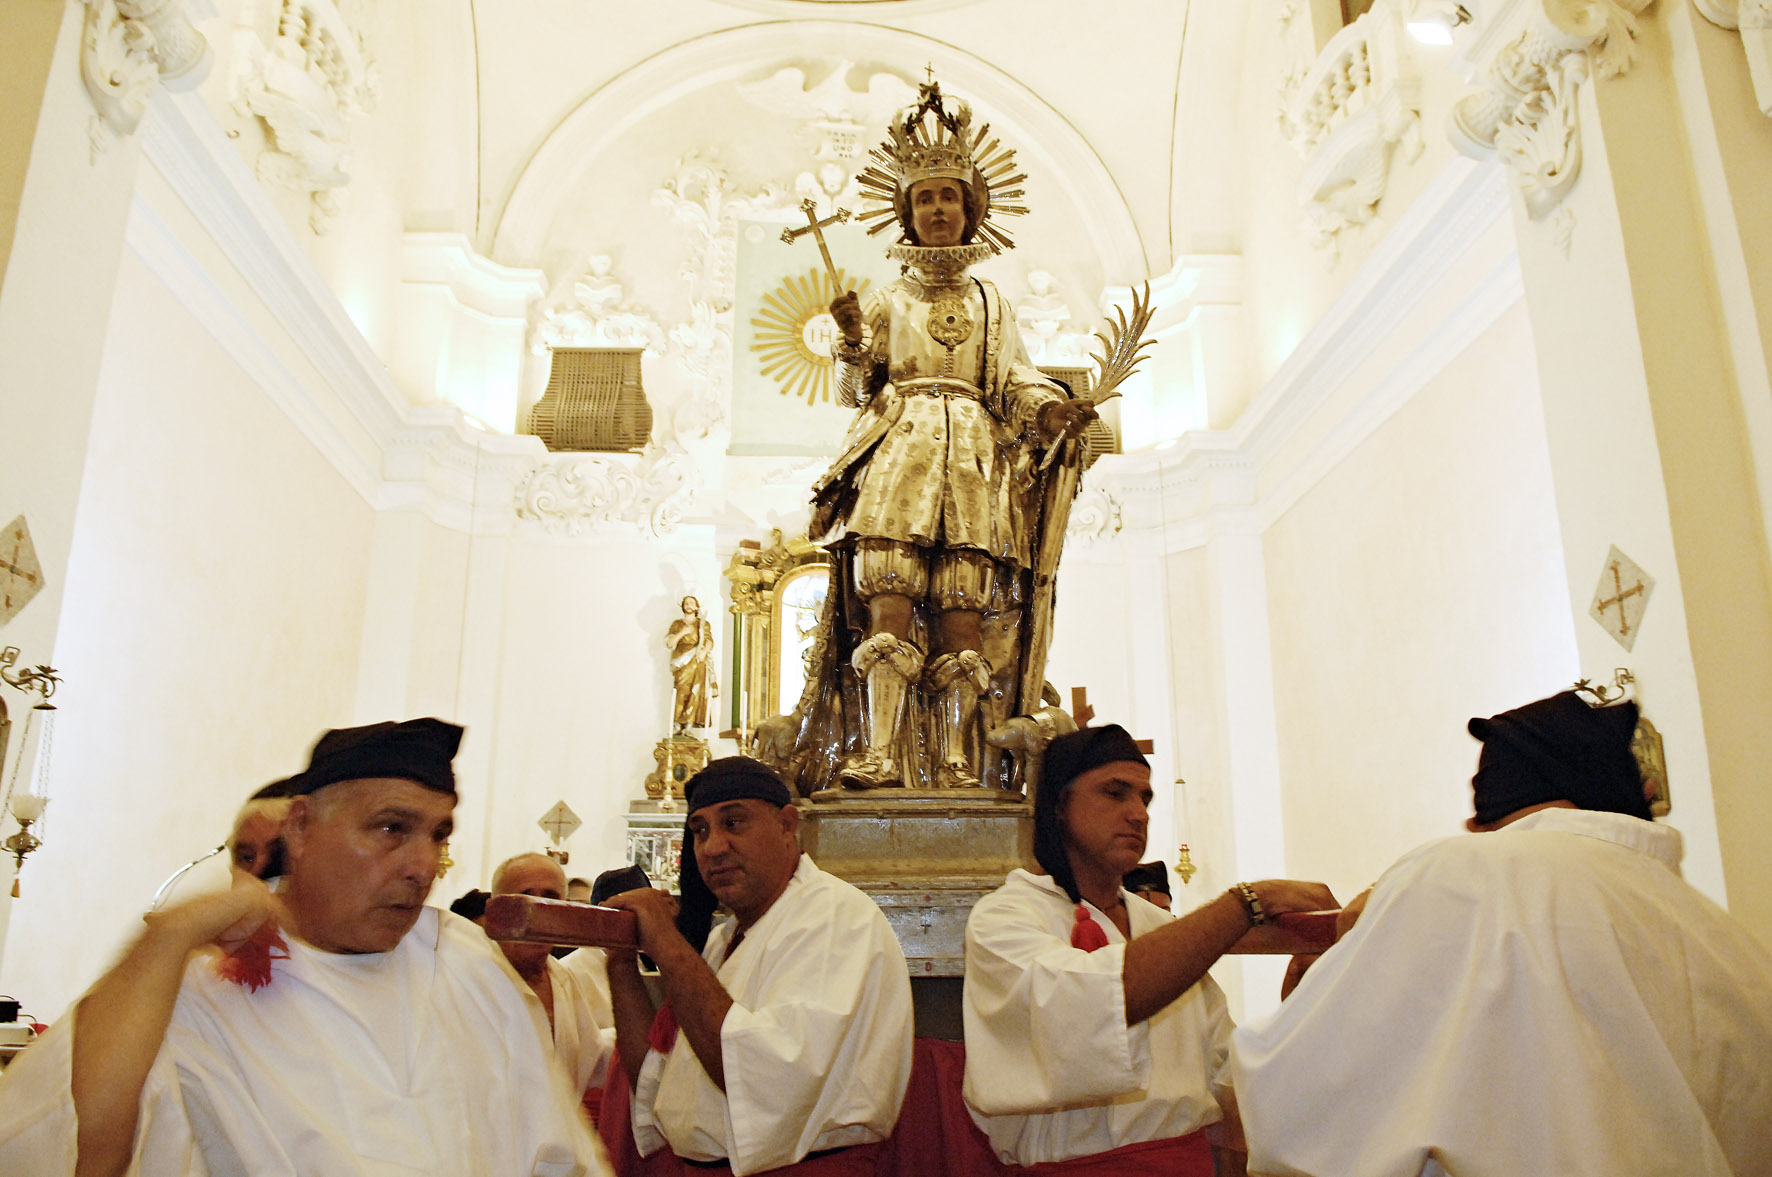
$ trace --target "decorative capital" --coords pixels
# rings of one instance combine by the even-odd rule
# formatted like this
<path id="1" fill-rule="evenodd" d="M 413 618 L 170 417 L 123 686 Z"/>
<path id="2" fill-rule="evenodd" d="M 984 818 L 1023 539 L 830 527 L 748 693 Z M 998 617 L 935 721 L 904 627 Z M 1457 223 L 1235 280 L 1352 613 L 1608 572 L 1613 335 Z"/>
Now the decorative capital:
<path id="1" fill-rule="evenodd" d="M 1505 44 L 1488 68 L 1485 88 L 1460 99 L 1449 116 L 1448 134 L 1457 150 L 1475 159 L 1498 158 L 1512 173 L 1531 217 L 1541 219 L 1560 203 L 1579 175 L 1581 152 L 1578 100 L 1581 85 L 1595 72 L 1602 79 L 1620 76 L 1636 62 L 1636 16 L 1653 0 L 1538 0 L 1519 34 Z"/>
<path id="2" fill-rule="evenodd" d="M 189 90 L 202 82 L 213 60 L 209 45 L 183 12 L 183 0 L 87 0 L 81 47 L 82 78 L 96 111 L 89 130 L 93 159 L 112 142 L 134 133 L 157 86 L 163 84 L 170 90 Z"/>

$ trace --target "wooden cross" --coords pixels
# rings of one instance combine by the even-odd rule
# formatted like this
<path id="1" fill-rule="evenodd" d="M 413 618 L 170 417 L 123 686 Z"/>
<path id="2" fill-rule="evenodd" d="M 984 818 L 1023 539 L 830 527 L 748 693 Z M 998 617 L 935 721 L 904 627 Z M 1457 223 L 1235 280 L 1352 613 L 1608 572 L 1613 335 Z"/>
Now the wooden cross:
<path id="1" fill-rule="evenodd" d="M 22 532 L 16 528 L 11 535 L 13 541 L 11 557 L 0 558 L 0 569 L 7 573 L 4 607 L 9 609 L 12 604 L 12 588 L 14 580 L 21 580 L 28 584 L 35 585 L 38 579 L 36 575 L 15 563 L 23 544 Z"/>
<path id="2" fill-rule="evenodd" d="M 1074 687 L 1071 691 L 1071 717 L 1080 729 L 1086 728 L 1095 715 L 1093 707 L 1087 702 L 1087 690 L 1083 687 Z M 1148 739 L 1135 740 L 1135 745 L 1140 752 L 1149 755 L 1154 753 L 1154 742 Z"/>
<path id="3" fill-rule="evenodd" d="M 1623 603 L 1629 598 L 1642 594 L 1645 588 L 1640 580 L 1628 590 L 1623 588 L 1619 562 L 1615 559 L 1609 565 L 1615 584 L 1615 595 L 1611 598 L 1599 601 L 1596 606 L 1597 610 L 1603 613 L 1608 607 L 1617 606 L 1620 612 L 1619 632 L 1621 636 L 1630 633 L 1630 627 Z"/>
<path id="4" fill-rule="evenodd" d="M 849 209 L 837 208 L 832 215 L 821 220 L 817 215 L 818 207 L 815 201 L 809 198 L 802 201 L 800 208 L 807 218 L 809 224 L 800 228 L 783 229 L 780 240 L 791 245 L 801 236 L 810 233 L 816 241 L 834 287 L 840 292 L 843 288 L 843 282 L 835 266 L 822 232 L 823 227 L 836 223 L 847 222 L 850 216 Z"/>

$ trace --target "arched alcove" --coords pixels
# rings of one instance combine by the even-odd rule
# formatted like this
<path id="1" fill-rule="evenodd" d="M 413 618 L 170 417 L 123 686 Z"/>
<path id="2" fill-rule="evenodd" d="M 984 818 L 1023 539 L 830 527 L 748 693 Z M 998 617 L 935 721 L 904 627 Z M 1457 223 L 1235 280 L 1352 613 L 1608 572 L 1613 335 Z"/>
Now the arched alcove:
<path id="1" fill-rule="evenodd" d="M 559 123 L 520 173 L 500 215 L 492 243 L 492 257 L 506 265 L 540 266 L 561 204 L 622 136 L 686 97 L 708 87 L 762 77 L 784 65 L 836 60 L 854 60 L 862 69 L 892 70 L 909 80 L 930 65 L 949 91 L 965 96 L 1028 163 L 1045 174 L 1053 188 L 1032 194 L 1043 208 L 1073 222 L 1108 283 L 1130 283 L 1146 276 L 1146 253 L 1125 198 L 1097 151 L 1063 115 L 1016 78 L 961 48 L 925 36 L 870 24 L 828 21 L 762 22 L 691 39 L 642 61 L 593 93 Z"/>

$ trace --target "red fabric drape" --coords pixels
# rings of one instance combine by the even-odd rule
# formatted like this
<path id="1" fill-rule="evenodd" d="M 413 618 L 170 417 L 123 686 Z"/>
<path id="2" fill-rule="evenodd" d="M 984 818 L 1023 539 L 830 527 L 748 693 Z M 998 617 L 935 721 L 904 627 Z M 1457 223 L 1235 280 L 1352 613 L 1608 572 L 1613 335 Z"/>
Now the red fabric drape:
<path id="1" fill-rule="evenodd" d="M 1185 1137 L 1135 1144 L 1076 1160 L 1023 1167 L 1005 1166 L 1003 1172 L 1031 1177 L 1214 1177 L 1215 1169 L 1211 1149 L 1202 1131 Z"/>
<path id="2" fill-rule="evenodd" d="M 961 1096 L 965 1054 L 962 1043 L 920 1038 L 914 1042 L 913 1069 L 899 1121 L 880 1161 L 879 1177 L 993 1177 L 1007 1171 L 997 1160 L 987 1139 L 970 1118 Z"/>
<path id="3" fill-rule="evenodd" d="M 1001 1164 L 966 1109 L 961 1095 L 965 1055 L 962 1043 L 920 1038 L 914 1043 L 913 1068 L 900 1118 L 892 1136 L 881 1145 L 846 1150 L 834 1156 L 773 1172 L 807 1177 L 1009 1177 L 1213 1177 L 1212 1153 L 1201 1132 L 1176 1140 L 1141 1143 L 1076 1161 L 1025 1168 Z M 649 1158 L 639 1158 L 630 1129 L 630 1096 L 627 1077 L 617 1056 L 611 1063 L 609 1083 L 603 1096 L 600 1132 L 618 1177 L 729 1177 L 726 1169 L 705 1170 L 685 1165 L 667 1149 Z"/>

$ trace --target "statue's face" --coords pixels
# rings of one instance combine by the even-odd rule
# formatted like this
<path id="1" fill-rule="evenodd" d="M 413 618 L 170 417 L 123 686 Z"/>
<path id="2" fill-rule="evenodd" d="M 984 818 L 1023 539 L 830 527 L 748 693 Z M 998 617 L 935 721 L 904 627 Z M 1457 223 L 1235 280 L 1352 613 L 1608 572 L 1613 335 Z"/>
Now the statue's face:
<path id="1" fill-rule="evenodd" d="M 692 596 L 687 596 L 682 599 L 680 607 L 682 612 L 685 616 L 693 616 L 699 613 L 699 602 Z"/>
<path id="2" fill-rule="evenodd" d="M 918 244 L 924 246 L 950 246 L 960 244 L 966 228 L 965 192 L 961 183 L 955 179 L 938 177 L 918 181 L 912 185 L 907 194 L 912 220 L 912 227 Z"/>

